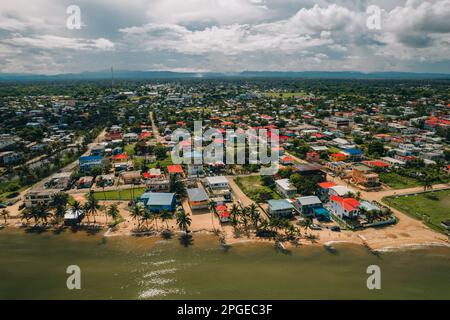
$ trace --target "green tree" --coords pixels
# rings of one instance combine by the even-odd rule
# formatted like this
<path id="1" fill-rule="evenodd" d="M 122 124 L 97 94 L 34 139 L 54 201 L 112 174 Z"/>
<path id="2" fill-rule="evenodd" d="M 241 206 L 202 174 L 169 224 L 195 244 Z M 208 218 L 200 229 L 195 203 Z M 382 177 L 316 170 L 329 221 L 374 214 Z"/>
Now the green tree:
<path id="1" fill-rule="evenodd" d="M 177 218 L 176 216 L 177 224 L 180 230 L 186 232 L 184 233 L 189 233 L 189 226 L 190 226 L 192 221 L 189 215 L 183 210 L 179 210 L 177 213 Z"/>

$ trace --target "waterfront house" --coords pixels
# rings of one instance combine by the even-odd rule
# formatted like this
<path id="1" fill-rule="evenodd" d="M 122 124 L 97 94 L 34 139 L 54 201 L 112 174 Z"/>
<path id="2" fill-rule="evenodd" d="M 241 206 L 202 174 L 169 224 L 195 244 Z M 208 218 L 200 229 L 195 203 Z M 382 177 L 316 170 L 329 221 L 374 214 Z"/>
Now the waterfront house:
<path id="1" fill-rule="evenodd" d="M 69 226 L 75 226 L 79 224 L 82 220 L 84 217 L 84 211 L 82 210 L 75 210 L 72 208 L 68 208 L 64 215 L 64 225 Z"/>
<path id="2" fill-rule="evenodd" d="M 153 212 L 160 212 L 164 210 L 174 212 L 176 207 L 175 193 L 165 193 L 151 192 L 147 192 L 140 197 L 138 201 L 143 203 L 146 208 L 147 209 Z"/>
<path id="3" fill-rule="evenodd" d="M 312 216 L 314 213 L 314 208 L 318 208 L 322 207 L 322 203 L 320 199 L 316 196 L 303 196 L 305 197 L 300 197 L 296 198 L 297 204 L 299 208 L 301 213 L 306 216 Z"/>
<path id="4" fill-rule="evenodd" d="M 268 200 L 268 212 L 270 216 L 275 217 L 284 217 L 288 218 L 292 216 L 294 212 L 295 209 L 292 203 L 286 199 L 282 199 L 278 200 Z"/>
<path id="5" fill-rule="evenodd" d="M 333 195 L 331 197 L 330 195 L 331 211 L 332 213 L 339 218 L 343 218 L 344 217 L 349 218 L 353 218 L 358 216 L 360 212 L 359 208 L 360 202 L 353 198 L 343 198 L 339 196 Z"/>
<path id="6" fill-rule="evenodd" d="M 192 189 L 187 189 L 188 201 L 190 206 L 192 210 L 204 209 L 208 208 L 208 204 L 209 198 L 207 194 L 203 188 L 190 188 Z"/>

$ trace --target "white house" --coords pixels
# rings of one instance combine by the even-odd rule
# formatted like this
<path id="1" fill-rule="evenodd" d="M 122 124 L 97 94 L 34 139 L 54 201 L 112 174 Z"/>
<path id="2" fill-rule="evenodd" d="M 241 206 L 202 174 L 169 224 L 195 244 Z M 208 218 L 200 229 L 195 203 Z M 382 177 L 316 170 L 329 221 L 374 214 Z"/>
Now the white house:
<path id="1" fill-rule="evenodd" d="M 276 191 L 282 195 L 286 198 L 289 198 L 294 197 L 297 191 L 296 187 L 292 185 L 292 183 L 287 178 L 285 179 L 280 179 L 275 181 L 276 187 Z"/>

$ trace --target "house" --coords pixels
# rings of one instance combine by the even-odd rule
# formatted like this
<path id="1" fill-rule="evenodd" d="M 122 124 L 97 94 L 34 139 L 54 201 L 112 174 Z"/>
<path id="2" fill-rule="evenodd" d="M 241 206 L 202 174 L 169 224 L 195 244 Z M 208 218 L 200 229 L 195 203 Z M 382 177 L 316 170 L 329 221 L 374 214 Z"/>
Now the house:
<path id="1" fill-rule="evenodd" d="M 119 153 L 121 154 L 117 154 L 113 156 L 113 161 L 116 163 L 121 163 L 126 162 L 128 157 L 127 154 L 128 153 Z"/>
<path id="2" fill-rule="evenodd" d="M 339 162 L 347 160 L 347 156 L 343 153 L 334 153 L 329 156 L 330 161 L 335 162 Z"/>
<path id="3" fill-rule="evenodd" d="M 64 217 L 64 225 L 69 226 L 75 226 L 79 224 L 82 220 L 84 217 L 84 211 L 82 210 L 75 210 L 72 208 L 70 208 L 65 212 Z"/>
<path id="4" fill-rule="evenodd" d="M 342 149 L 343 153 L 347 156 L 347 158 L 353 161 L 356 161 L 361 159 L 363 155 L 363 151 L 359 149 L 355 148 L 346 148 Z"/>
<path id="5" fill-rule="evenodd" d="M 295 159 L 293 157 L 289 156 L 283 156 L 282 158 L 281 156 L 280 163 L 283 165 L 293 165 L 295 163 Z"/>
<path id="6" fill-rule="evenodd" d="M 188 201 L 190 206 L 192 210 L 203 209 L 204 209 L 208 208 L 209 198 L 206 192 L 203 188 L 190 188 L 192 189 L 187 189 Z"/>
<path id="7" fill-rule="evenodd" d="M 311 162 L 319 162 L 320 160 L 320 154 L 316 152 L 308 152 L 306 155 L 306 161 Z"/>
<path id="8" fill-rule="evenodd" d="M 213 176 L 209 177 L 206 177 L 205 180 L 207 186 L 212 189 L 229 189 L 229 185 L 228 180 L 226 177 L 222 176 Z"/>
<path id="9" fill-rule="evenodd" d="M 341 161 L 337 161 L 339 162 L 327 162 L 325 165 L 326 168 L 332 172 L 336 174 L 340 174 L 344 172 L 349 166 L 349 164 L 345 162 Z"/>
<path id="10" fill-rule="evenodd" d="M 47 189 L 37 188 L 29 191 L 25 194 L 24 201 L 26 208 L 31 208 L 40 205 L 48 205 L 52 202 L 53 198 L 60 190 L 58 189 Z"/>
<path id="11" fill-rule="evenodd" d="M 275 181 L 276 189 L 276 191 L 282 195 L 286 198 L 291 198 L 296 195 L 297 189 L 294 185 L 293 187 L 292 183 L 288 180 L 290 179 L 285 178 L 287 179 L 280 179 Z"/>
<path id="12" fill-rule="evenodd" d="M 159 179 L 163 178 L 163 176 L 161 170 L 157 168 L 152 168 L 147 171 L 149 172 L 144 172 L 142 175 L 144 179 Z"/>
<path id="13" fill-rule="evenodd" d="M 333 196 L 330 196 L 331 210 L 333 214 L 339 218 L 343 218 L 344 217 L 349 218 L 353 218 L 358 216 L 360 212 L 359 208 L 358 208 L 360 204 L 356 199 L 352 198 L 343 198 L 335 195 L 331 195 Z"/>
<path id="14" fill-rule="evenodd" d="M 92 186 L 94 179 L 94 177 L 90 176 L 85 176 L 83 177 L 82 177 L 78 180 L 77 185 L 79 189 L 84 188 L 90 188 Z"/>
<path id="15" fill-rule="evenodd" d="M 97 176 L 96 180 L 97 186 L 98 185 L 101 180 L 102 182 L 105 187 L 108 186 L 113 186 L 114 184 L 114 174 L 109 174 L 105 175 L 101 175 Z"/>
<path id="16" fill-rule="evenodd" d="M 328 187 L 328 192 L 330 197 L 333 196 L 345 197 L 354 192 L 350 189 L 344 186 L 337 185 L 329 188 Z"/>
<path id="17" fill-rule="evenodd" d="M 141 172 L 139 171 L 128 171 L 120 173 L 120 176 L 124 183 L 125 184 L 139 184 L 141 180 Z"/>
<path id="18" fill-rule="evenodd" d="M 79 159 L 79 168 L 80 172 L 88 172 L 97 167 L 102 168 L 103 168 L 103 160 L 102 156 L 98 155 L 96 156 L 81 156 Z"/>
<path id="19" fill-rule="evenodd" d="M 305 177 L 316 179 L 317 179 L 317 182 L 321 182 L 326 181 L 326 174 L 323 170 L 322 166 L 318 165 L 303 164 L 301 165 L 296 165 L 294 166 L 294 170 L 299 174 Z"/>
<path id="20" fill-rule="evenodd" d="M 45 184 L 45 187 L 49 189 L 62 189 L 60 190 L 68 189 L 70 185 L 72 179 L 71 178 L 71 172 L 59 172 L 61 173 L 57 173 L 53 174 Z"/>
<path id="21" fill-rule="evenodd" d="M 316 193 L 319 198 L 323 201 L 328 201 L 329 195 L 329 189 L 332 187 L 336 186 L 336 183 L 332 182 L 325 181 L 325 182 L 318 183 L 319 188 L 317 189 Z"/>
<path id="22" fill-rule="evenodd" d="M 362 164 L 360 164 L 352 167 L 352 180 L 357 184 L 363 186 L 367 188 L 372 188 L 377 187 L 380 185 L 379 178 L 378 174 L 373 172 L 373 170 L 367 166 Z"/>
<path id="23" fill-rule="evenodd" d="M 292 216 L 295 209 L 292 203 L 286 199 L 282 199 L 280 200 L 268 200 L 268 212 L 270 216 L 282 217 L 286 217 L 287 218 Z"/>
<path id="24" fill-rule="evenodd" d="M 313 211 L 314 208 L 318 208 L 322 207 L 322 203 L 320 199 L 316 196 L 303 196 L 305 197 L 300 197 L 296 198 L 297 203 L 301 213 L 306 216 L 312 216 L 314 212 Z"/>
<path id="25" fill-rule="evenodd" d="M 123 135 L 123 140 L 127 142 L 134 142 L 138 140 L 138 134 L 134 133 L 127 133 Z"/>
<path id="26" fill-rule="evenodd" d="M 167 166 L 167 170 L 169 174 L 169 175 L 173 175 L 184 176 L 184 172 L 182 166 L 180 165 L 169 165 Z"/>
<path id="27" fill-rule="evenodd" d="M 21 158 L 20 155 L 15 152 L 11 151 L 7 151 L 3 152 L 0 152 L 0 164 L 6 165 L 10 165 L 16 163 Z"/>
<path id="28" fill-rule="evenodd" d="M 144 204 L 145 208 L 153 212 L 160 212 L 164 210 L 174 212 L 176 207 L 175 193 L 164 193 L 150 192 L 146 192 L 140 197 L 138 201 Z"/>

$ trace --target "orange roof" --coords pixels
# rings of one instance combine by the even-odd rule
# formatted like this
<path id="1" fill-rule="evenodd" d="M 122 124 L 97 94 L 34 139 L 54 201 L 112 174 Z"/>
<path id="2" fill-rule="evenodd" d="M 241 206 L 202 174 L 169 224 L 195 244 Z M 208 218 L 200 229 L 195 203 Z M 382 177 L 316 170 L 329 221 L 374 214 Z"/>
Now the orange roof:
<path id="1" fill-rule="evenodd" d="M 114 160 L 123 160 L 127 159 L 127 154 L 125 153 L 121 153 L 123 154 L 118 154 L 114 156 Z"/>
<path id="2" fill-rule="evenodd" d="M 331 154 L 330 156 L 337 157 L 346 157 L 346 155 L 342 153 L 333 153 L 335 154 Z"/>
<path id="3" fill-rule="evenodd" d="M 167 168 L 168 172 L 171 173 L 183 173 L 183 170 L 181 165 L 168 165 Z"/>
<path id="4" fill-rule="evenodd" d="M 322 188 L 326 189 L 336 186 L 337 184 L 333 182 L 321 182 L 323 183 L 318 183 L 318 185 Z"/>

